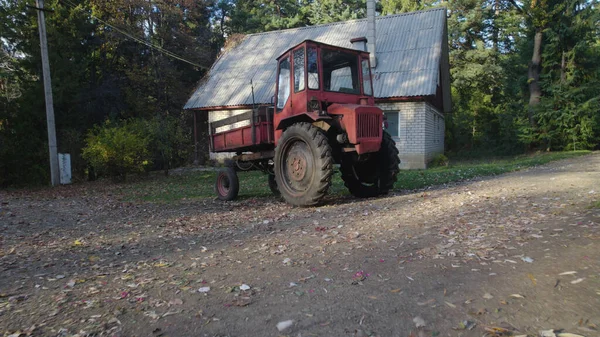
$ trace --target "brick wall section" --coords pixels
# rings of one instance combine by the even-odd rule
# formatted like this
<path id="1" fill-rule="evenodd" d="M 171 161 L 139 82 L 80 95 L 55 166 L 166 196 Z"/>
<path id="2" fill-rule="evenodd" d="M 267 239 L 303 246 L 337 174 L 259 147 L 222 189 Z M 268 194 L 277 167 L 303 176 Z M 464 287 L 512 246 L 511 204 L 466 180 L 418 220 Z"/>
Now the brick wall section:
<path id="1" fill-rule="evenodd" d="M 393 137 L 399 150 L 401 162 L 400 169 L 423 169 L 427 167 L 427 162 L 440 153 L 444 153 L 444 116 L 432 105 L 426 102 L 385 102 L 376 104 L 386 112 L 398 112 L 398 137 Z"/>
<path id="2" fill-rule="evenodd" d="M 439 113 L 433 105 L 426 103 L 425 145 L 426 162 L 427 162 L 434 158 L 436 155 L 444 153 L 445 118 L 444 118 L 443 114 Z"/>

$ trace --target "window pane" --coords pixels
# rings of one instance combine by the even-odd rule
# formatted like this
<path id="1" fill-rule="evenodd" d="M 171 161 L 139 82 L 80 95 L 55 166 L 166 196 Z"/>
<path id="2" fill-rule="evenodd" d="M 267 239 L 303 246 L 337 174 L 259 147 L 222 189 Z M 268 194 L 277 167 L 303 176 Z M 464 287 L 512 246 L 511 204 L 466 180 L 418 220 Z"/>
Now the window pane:
<path id="1" fill-rule="evenodd" d="M 308 50 L 308 89 L 319 89 L 319 78 L 317 60 L 317 49 L 314 47 L 309 47 Z"/>
<path id="2" fill-rule="evenodd" d="M 365 95 L 367 95 L 371 96 L 372 94 L 371 80 L 368 60 L 364 59 L 363 61 L 362 59 L 362 69 L 363 87 L 363 91 Z"/>
<path id="3" fill-rule="evenodd" d="M 294 59 L 294 91 L 297 92 L 304 90 L 305 86 L 305 73 L 304 69 L 305 63 L 305 57 L 304 48 L 294 51 L 293 55 Z"/>
<path id="4" fill-rule="evenodd" d="M 386 126 L 385 130 L 393 137 L 398 137 L 399 135 L 399 113 L 394 111 L 385 111 L 384 114 L 384 118 L 385 120 L 384 125 Z"/>
<path id="5" fill-rule="evenodd" d="M 277 109 L 280 110 L 284 107 L 289 97 L 290 93 L 290 61 L 288 57 L 280 61 L 279 70 L 278 88 L 277 103 Z"/>
<path id="6" fill-rule="evenodd" d="M 322 54 L 324 90 L 331 91 L 356 94 L 360 94 L 360 85 L 358 79 L 358 62 L 357 55 L 334 50 L 322 49 Z"/>

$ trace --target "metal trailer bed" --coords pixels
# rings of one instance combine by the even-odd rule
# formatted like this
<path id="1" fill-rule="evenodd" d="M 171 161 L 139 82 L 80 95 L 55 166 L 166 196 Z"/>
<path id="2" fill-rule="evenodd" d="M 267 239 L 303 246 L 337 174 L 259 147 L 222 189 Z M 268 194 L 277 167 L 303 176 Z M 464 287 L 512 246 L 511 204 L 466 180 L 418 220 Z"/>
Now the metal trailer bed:
<path id="1" fill-rule="evenodd" d="M 209 122 L 210 141 L 210 150 L 213 152 L 235 152 L 239 154 L 243 152 L 258 152 L 275 148 L 274 147 L 273 116 L 273 106 L 260 106 L 250 111 L 210 123 Z M 217 132 L 218 128 L 229 126 L 244 121 L 249 121 L 248 125 L 238 127 L 223 131 Z"/>

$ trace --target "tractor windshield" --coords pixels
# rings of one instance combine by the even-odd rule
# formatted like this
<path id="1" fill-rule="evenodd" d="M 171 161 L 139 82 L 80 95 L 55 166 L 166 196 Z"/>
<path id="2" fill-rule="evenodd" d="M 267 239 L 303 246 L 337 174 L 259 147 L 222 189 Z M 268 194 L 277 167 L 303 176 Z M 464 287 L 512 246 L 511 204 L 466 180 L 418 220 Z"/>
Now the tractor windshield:
<path id="1" fill-rule="evenodd" d="M 324 90 L 328 91 L 355 94 L 361 94 L 358 70 L 358 58 L 356 54 L 349 53 L 345 53 L 341 51 L 322 48 L 322 56 L 323 78 Z"/>

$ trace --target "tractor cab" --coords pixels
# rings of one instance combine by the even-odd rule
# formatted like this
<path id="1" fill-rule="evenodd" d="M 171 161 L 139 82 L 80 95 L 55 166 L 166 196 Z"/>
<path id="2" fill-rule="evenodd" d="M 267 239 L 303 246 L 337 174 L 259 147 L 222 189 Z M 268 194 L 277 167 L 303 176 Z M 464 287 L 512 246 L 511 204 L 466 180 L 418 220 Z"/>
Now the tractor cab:
<path id="1" fill-rule="evenodd" d="M 355 114 L 363 115 L 359 128 L 373 129 L 362 134 L 381 140 L 381 124 L 383 116 L 381 110 L 374 106 L 374 101 L 369 60 L 369 53 L 353 49 L 348 49 L 316 42 L 311 40 L 305 41 L 289 49 L 278 58 L 274 123 L 276 144 L 283 129 L 298 121 L 312 122 L 321 120 L 341 126 L 355 145 L 359 144 Z M 378 151 L 379 144 L 373 144 L 372 149 L 367 149 L 364 145 L 360 152 Z M 342 120 L 345 115 L 347 120 Z"/>

